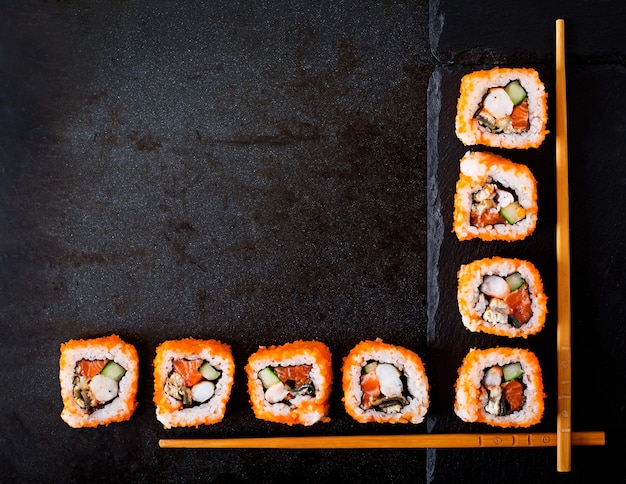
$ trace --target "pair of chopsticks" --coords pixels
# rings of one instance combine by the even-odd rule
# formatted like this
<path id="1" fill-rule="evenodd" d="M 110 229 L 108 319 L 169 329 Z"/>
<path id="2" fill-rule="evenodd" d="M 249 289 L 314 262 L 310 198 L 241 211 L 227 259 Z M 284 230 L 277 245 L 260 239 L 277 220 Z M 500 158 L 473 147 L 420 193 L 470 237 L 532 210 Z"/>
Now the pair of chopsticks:
<path id="1" fill-rule="evenodd" d="M 517 447 L 555 447 L 557 443 L 557 433 L 512 433 L 508 434 L 436 434 L 390 435 L 338 436 L 271 437 L 253 438 L 194 439 L 163 439 L 159 441 L 159 447 L 171 449 L 175 448 L 218 449 L 359 449 L 402 448 L 406 449 L 431 448 L 494 448 Z M 605 444 L 605 432 L 570 432 L 572 445 L 589 446 L 601 446 Z"/>

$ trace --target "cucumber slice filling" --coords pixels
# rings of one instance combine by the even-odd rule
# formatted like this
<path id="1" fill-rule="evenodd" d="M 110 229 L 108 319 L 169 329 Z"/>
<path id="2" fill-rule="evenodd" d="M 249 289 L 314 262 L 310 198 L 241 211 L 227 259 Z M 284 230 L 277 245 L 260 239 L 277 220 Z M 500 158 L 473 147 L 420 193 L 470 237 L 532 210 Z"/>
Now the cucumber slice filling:
<path id="1" fill-rule="evenodd" d="M 519 377 L 522 376 L 523 372 L 521 365 L 519 362 L 507 364 L 502 367 L 504 381 L 510 381 Z"/>
<path id="2" fill-rule="evenodd" d="M 527 93 L 521 85 L 518 80 L 515 80 L 510 82 L 505 86 L 505 90 L 508 95 L 515 106 L 521 103 L 527 97 Z"/>
<path id="3" fill-rule="evenodd" d="M 216 380 L 221 376 L 221 372 L 214 368 L 212 365 L 205 361 L 199 368 L 200 374 L 207 380 L 212 381 Z"/>
<path id="4" fill-rule="evenodd" d="M 124 375 L 126 371 L 122 366 L 113 361 L 109 361 L 104 367 L 100 373 L 101 375 L 116 381 L 119 382 Z"/>
<path id="5" fill-rule="evenodd" d="M 505 279 L 508 284 L 511 291 L 514 291 L 520 288 L 525 282 L 520 273 L 519 272 L 515 272 L 506 277 L 506 279 Z"/>
<path id="6" fill-rule="evenodd" d="M 504 207 L 500 210 L 500 214 L 508 223 L 512 225 L 518 222 L 526 217 L 525 209 L 519 204 L 520 203 L 516 201 Z"/>
<path id="7" fill-rule="evenodd" d="M 376 361 L 372 361 L 368 363 L 363 367 L 363 373 L 370 373 L 370 372 L 375 370 L 378 365 L 378 362 Z"/>
<path id="8" fill-rule="evenodd" d="M 267 367 L 258 372 L 258 376 L 262 383 L 264 388 L 266 389 L 270 388 L 273 384 L 281 382 L 281 381 L 277 375 L 271 367 Z"/>

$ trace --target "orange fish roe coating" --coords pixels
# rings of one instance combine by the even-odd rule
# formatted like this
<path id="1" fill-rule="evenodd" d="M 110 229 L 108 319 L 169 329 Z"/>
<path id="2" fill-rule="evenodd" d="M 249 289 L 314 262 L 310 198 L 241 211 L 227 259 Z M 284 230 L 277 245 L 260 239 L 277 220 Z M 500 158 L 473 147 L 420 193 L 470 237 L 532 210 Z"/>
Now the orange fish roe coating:
<path id="1" fill-rule="evenodd" d="M 355 346 L 344 359 L 342 370 L 342 386 L 344 394 L 342 399 L 347 413 L 356 421 L 362 423 L 372 422 L 385 423 L 418 424 L 422 422 L 429 407 L 429 384 L 422 361 L 417 354 L 406 348 L 385 343 L 379 339 L 362 341 Z M 375 408 L 365 408 L 362 404 L 364 393 L 360 383 L 364 366 L 371 361 L 393 365 L 406 379 L 407 386 L 403 388 L 407 401 L 398 411 L 388 412 Z"/>
<path id="2" fill-rule="evenodd" d="M 536 181 L 530 169 L 525 165 L 515 163 L 501 156 L 486 152 L 474 152 L 468 151 L 460 161 L 460 173 L 456 185 L 454 201 L 453 230 L 460 241 L 478 238 L 485 241 L 501 240 L 506 241 L 521 240 L 531 235 L 535 231 L 538 214 Z M 513 192 L 517 198 L 518 205 L 523 209 L 524 217 L 520 220 L 512 224 L 505 221 L 483 226 L 472 225 L 472 209 L 475 195 L 491 182 L 501 185 L 506 191 Z"/>
<path id="3" fill-rule="evenodd" d="M 164 341 L 157 348 L 154 363 L 154 400 L 157 418 L 166 428 L 177 427 L 185 427 L 215 424 L 223 420 L 227 403 L 229 399 L 234 379 L 235 365 L 230 346 L 224 343 L 211 339 L 206 340 L 190 338 Z M 165 391 L 165 386 L 174 366 L 174 361 L 179 359 L 194 360 L 199 368 L 205 361 L 220 372 L 220 376 L 214 381 L 214 394 L 206 401 L 184 409 L 183 403 L 169 395 Z M 206 380 L 199 374 L 195 382 Z"/>
<path id="4" fill-rule="evenodd" d="M 547 296 L 544 292 L 541 276 L 536 268 L 531 262 L 514 258 L 504 258 L 496 256 L 473 261 L 460 267 L 458 274 L 457 302 L 464 326 L 471 331 L 510 337 L 521 337 L 525 338 L 541 331 L 545 323 L 547 311 Z M 494 276 L 505 278 L 517 272 L 528 287 L 532 315 L 529 320 L 517 328 L 506 321 L 485 320 L 484 316 L 487 309 L 488 298 L 480 290 L 485 277 Z"/>
<path id="5" fill-rule="evenodd" d="M 479 422 L 494 426 L 505 428 L 518 427 L 528 427 L 540 422 L 544 412 L 544 392 L 541 368 L 538 360 L 534 353 L 524 349 L 516 348 L 497 347 L 482 350 L 478 349 L 471 349 L 465 357 L 461 366 L 458 370 L 458 378 L 455 385 L 456 394 L 454 406 L 455 413 L 465 422 Z M 494 366 L 502 366 L 516 362 L 520 363 L 523 372 L 519 380 L 524 385 L 524 400 L 521 409 L 502 416 L 489 413 L 486 409 L 490 396 L 483 385 L 486 370 Z"/>
<path id="6" fill-rule="evenodd" d="M 496 67 L 492 69 L 476 71 L 464 76 L 461 81 L 455 123 L 457 137 L 467 146 L 482 145 L 501 148 L 518 149 L 536 148 L 540 146 L 549 132 L 546 128 L 547 120 L 547 94 L 538 74 L 534 69 L 526 68 L 502 68 Z M 515 80 L 519 81 L 527 95 L 529 129 L 522 133 L 501 133 L 491 132 L 479 124 L 475 115 L 489 88 L 504 87 L 510 82 Z"/>
<path id="7" fill-rule="evenodd" d="M 114 334 L 109 336 L 91 339 L 70 340 L 59 347 L 61 352 L 59 376 L 61 388 L 61 394 L 64 406 L 61 415 L 62 419 L 72 427 L 76 428 L 87 427 L 94 427 L 127 420 L 133 415 L 137 405 L 136 399 L 138 382 L 138 355 L 135 347 L 125 342 L 118 336 Z M 113 361 L 124 368 L 125 372 L 119 382 L 119 393 L 115 398 L 90 412 L 79 406 L 74 395 L 74 381 L 77 376 L 76 371 L 79 361 L 84 360 L 108 360 Z"/>
<path id="8" fill-rule="evenodd" d="M 319 422 L 328 422 L 329 401 L 333 378 L 332 369 L 332 359 L 330 351 L 326 345 L 317 341 L 305 341 L 300 340 L 279 346 L 261 347 L 249 357 L 245 370 L 248 378 L 248 389 L 251 405 L 256 418 L 268 421 L 290 425 L 295 424 L 309 426 Z M 271 403 L 265 398 L 265 390 L 259 376 L 259 372 L 267 367 L 288 366 L 297 366 L 299 365 L 311 365 L 310 379 L 314 389 L 314 395 L 301 395 L 290 397 L 283 401 Z"/>

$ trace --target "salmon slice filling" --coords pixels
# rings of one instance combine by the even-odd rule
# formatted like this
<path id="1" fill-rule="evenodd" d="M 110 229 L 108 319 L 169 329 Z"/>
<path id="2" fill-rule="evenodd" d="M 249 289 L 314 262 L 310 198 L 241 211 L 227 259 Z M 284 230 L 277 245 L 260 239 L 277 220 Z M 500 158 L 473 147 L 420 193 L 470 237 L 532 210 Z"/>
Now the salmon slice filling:
<path id="1" fill-rule="evenodd" d="M 274 370 L 282 382 L 294 390 L 307 386 L 311 383 L 310 377 L 310 373 L 312 369 L 312 365 L 299 365 L 295 366 L 285 366 L 287 367 L 279 366 L 274 368 Z"/>

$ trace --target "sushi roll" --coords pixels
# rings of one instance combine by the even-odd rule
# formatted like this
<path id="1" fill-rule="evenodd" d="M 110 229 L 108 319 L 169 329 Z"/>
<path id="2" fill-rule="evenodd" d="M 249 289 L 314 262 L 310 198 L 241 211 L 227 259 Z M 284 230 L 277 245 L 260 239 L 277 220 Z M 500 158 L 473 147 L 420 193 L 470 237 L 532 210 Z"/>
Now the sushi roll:
<path id="1" fill-rule="evenodd" d="M 327 346 L 321 342 L 301 340 L 279 346 L 261 347 L 250 356 L 245 370 L 248 378 L 248 386 L 250 401 L 256 418 L 268 421 L 292 425 L 297 424 L 307 426 L 320 422 L 328 422 L 329 399 L 332 385 L 332 367 L 331 354 Z"/>
<path id="2" fill-rule="evenodd" d="M 491 426 L 507 428 L 512 427 L 528 427 L 540 422 L 544 411 L 544 394 L 541 370 L 538 359 L 532 352 L 523 349 L 498 347 L 483 350 L 473 349 L 467 354 L 458 372 L 458 378 L 455 385 L 456 393 L 454 408 L 456 415 L 466 422 L 482 422 Z"/>
<path id="3" fill-rule="evenodd" d="M 154 363 L 154 402 L 156 406 L 156 416 L 165 428 L 178 427 L 185 427 L 214 424 L 223 420 L 227 403 L 229 399 L 234 378 L 234 360 L 229 346 L 218 341 L 187 338 L 186 339 L 165 341 L 157 347 Z"/>
<path id="4" fill-rule="evenodd" d="M 64 407 L 61 414 L 62 419 L 72 428 L 91 427 L 129 420 L 137 405 L 136 399 L 138 380 L 138 357 L 135 347 L 121 340 L 116 334 L 110 336 L 84 340 L 71 340 L 61 345 L 60 368 L 59 376 Z"/>
<path id="5" fill-rule="evenodd" d="M 409 423 L 418 424 L 422 422 L 429 407 L 429 385 L 424 366 L 419 356 L 406 348 L 384 343 L 380 338 L 373 341 L 362 341 L 353 348 L 344 360 L 342 374 L 343 400 L 346 411 L 355 420 L 361 423 L 373 422 L 386 423 Z"/>
<path id="6" fill-rule="evenodd" d="M 464 145 L 482 145 L 501 148 L 535 148 L 540 146 L 548 132 L 546 128 L 547 116 L 547 94 L 537 72 L 529 68 L 496 68 L 489 70 L 481 70 L 466 75 L 461 79 L 460 94 L 457 105 L 456 126 L 456 134 Z"/>
<path id="7" fill-rule="evenodd" d="M 498 155 L 485 152 L 467 152 L 460 161 L 460 174 L 456 184 L 454 202 L 453 229 L 460 241 L 478 238 L 485 241 L 499 240 L 508 241 L 521 240 L 531 235 L 535 229 L 538 216 L 536 181 L 530 170 L 524 165 L 515 163 Z"/>
<path id="8" fill-rule="evenodd" d="M 527 261 L 511 258 L 492 257 L 474 261 L 468 264 L 462 265 L 458 272 L 458 286 L 457 299 L 464 326 L 471 331 L 511 337 L 525 337 L 540 332 L 544 325 L 547 311 L 547 297 L 544 292 L 541 277 L 534 265 Z"/>

